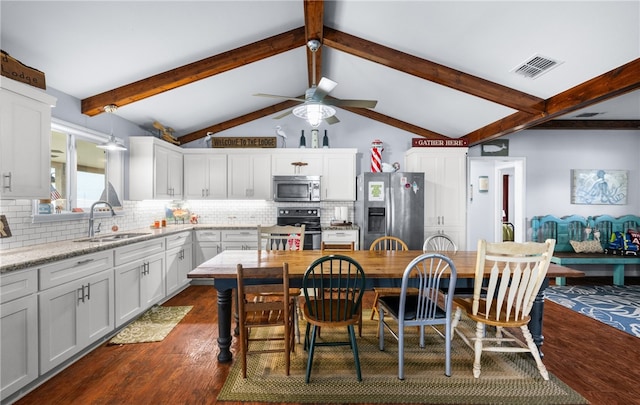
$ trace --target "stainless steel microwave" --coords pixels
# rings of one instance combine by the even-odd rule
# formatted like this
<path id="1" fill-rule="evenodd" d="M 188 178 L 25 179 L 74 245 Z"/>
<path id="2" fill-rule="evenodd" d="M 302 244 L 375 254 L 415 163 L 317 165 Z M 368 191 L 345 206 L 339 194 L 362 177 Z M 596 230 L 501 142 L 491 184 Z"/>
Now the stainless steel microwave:
<path id="1" fill-rule="evenodd" d="M 320 176 L 290 175 L 273 175 L 273 187 L 272 189 L 274 194 L 273 199 L 277 202 L 317 202 L 321 200 Z"/>

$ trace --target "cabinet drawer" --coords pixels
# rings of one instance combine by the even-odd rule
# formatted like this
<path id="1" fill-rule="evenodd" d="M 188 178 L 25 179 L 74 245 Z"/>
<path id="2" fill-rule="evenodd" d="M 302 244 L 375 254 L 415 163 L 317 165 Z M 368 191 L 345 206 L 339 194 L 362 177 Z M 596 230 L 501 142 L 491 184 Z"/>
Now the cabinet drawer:
<path id="1" fill-rule="evenodd" d="M 48 265 L 43 266 L 39 268 L 39 284 L 40 290 L 44 290 L 56 286 L 109 269 L 113 268 L 113 251 L 109 250 L 101 252 L 87 255 L 80 256 L 70 259 L 64 260 Z"/>
<path id="2" fill-rule="evenodd" d="M 4 303 L 37 292 L 37 269 L 28 269 L 21 271 L 17 271 L 4 274 L 0 277 L 0 303 Z"/>
<path id="3" fill-rule="evenodd" d="M 188 232 L 183 232 L 167 236 L 166 239 L 166 249 L 169 250 L 174 248 L 183 246 L 183 245 L 192 243 L 192 232 L 190 231 Z"/>
<path id="4" fill-rule="evenodd" d="M 164 238 L 157 238 L 151 240 L 132 244 L 121 247 L 115 249 L 115 266 L 119 266 L 126 263 L 145 258 L 158 253 L 163 253 L 165 250 L 165 242 Z"/>
<path id="5" fill-rule="evenodd" d="M 324 231 L 322 237 L 325 242 L 330 241 L 348 241 L 348 242 L 357 240 L 357 231 L 350 230 L 348 231 Z"/>
<path id="6" fill-rule="evenodd" d="M 198 242 L 219 242 L 222 240 L 221 237 L 221 233 L 220 231 L 208 230 L 199 230 L 195 232 L 195 237 Z"/>
<path id="7" fill-rule="evenodd" d="M 242 230 L 222 231 L 222 240 L 225 242 L 254 242 L 257 246 L 257 228 L 252 230 Z"/>

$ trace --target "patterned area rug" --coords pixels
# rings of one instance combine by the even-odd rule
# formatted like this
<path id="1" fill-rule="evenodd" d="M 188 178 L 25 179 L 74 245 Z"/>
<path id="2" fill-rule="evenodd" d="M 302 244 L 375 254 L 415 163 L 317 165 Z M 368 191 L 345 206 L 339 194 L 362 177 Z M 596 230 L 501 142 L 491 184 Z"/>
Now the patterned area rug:
<path id="1" fill-rule="evenodd" d="M 363 337 L 357 339 L 363 378 L 362 382 L 357 381 L 352 353 L 349 347 L 317 348 L 310 383 L 304 383 L 307 355 L 299 343 L 292 356 L 290 377 L 284 374 L 284 358 L 282 353 L 255 354 L 248 357 L 248 378 L 243 380 L 240 361 L 234 362 L 228 377 L 218 397 L 219 401 L 244 401 L 318 403 L 363 403 L 490 404 L 584 404 L 589 402 L 554 376 L 550 375 L 550 381 L 543 381 L 531 355 L 484 353 L 482 357 L 482 376 L 477 380 L 472 375 L 473 351 L 458 337 L 454 338 L 452 350 L 452 377 L 444 376 L 444 341 L 428 327 L 425 349 L 419 349 L 418 335 L 414 327 L 405 341 L 405 381 L 397 379 L 397 342 L 386 332 L 385 351 L 379 351 L 376 335 L 376 321 L 371 321 L 365 310 Z M 346 335 L 346 329 L 327 330 L 322 329 L 322 339 L 332 339 L 338 334 Z M 474 328 L 468 319 L 463 327 Z M 262 328 L 254 334 L 268 333 Z M 301 322 L 301 332 L 304 333 L 304 322 Z M 270 342 L 275 345 L 281 342 Z"/>
<path id="2" fill-rule="evenodd" d="M 545 298 L 566 307 L 635 336 L 640 338 L 640 286 L 636 285 L 620 286 L 597 286 L 550 286 L 545 291 Z"/>
<path id="3" fill-rule="evenodd" d="M 122 344 L 152 342 L 162 341 L 193 307 L 191 306 L 176 306 L 172 307 L 154 306 L 126 327 L 110 340 L 109 344 Z"/>

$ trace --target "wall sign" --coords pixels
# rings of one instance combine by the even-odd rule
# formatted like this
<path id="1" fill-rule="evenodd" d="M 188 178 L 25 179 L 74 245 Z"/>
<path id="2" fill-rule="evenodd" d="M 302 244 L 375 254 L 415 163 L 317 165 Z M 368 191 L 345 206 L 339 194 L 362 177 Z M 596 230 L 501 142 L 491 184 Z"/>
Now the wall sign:
<path id="1" fill-rule="evenodd" d="M 481 145 L 481 156 L 509 156 L 509 139 L 497 139 L 486 142 Z"/>
<path id="2" fill-rule="evenodd" d="M 212 148 L 277 148 L 277 137 L 214 137 L 211 138 L 212 145 L 211 143 Z"/>
<path id="3" fill-rule="evenodd" d="M 468 147 L 468 141 L 465 139 L 438 139 L 416 138 L 412 138 L 412 147 Z"/>

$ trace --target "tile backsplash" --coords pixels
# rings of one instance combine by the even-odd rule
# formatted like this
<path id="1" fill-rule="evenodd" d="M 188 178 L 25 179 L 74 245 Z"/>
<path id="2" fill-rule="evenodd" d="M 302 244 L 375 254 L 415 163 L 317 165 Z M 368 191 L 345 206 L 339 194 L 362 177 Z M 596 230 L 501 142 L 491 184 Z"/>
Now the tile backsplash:
<path id="1" fill-rule="evenodd" d="M 333 217 L 335 207 L 347 206 L 349 219 L 353 221 L 353 202 L 289 203 L 277 203 L 269 201 L 235 200 L 218 200 L 212 201 L 190 200 L 184 202 L 193 214 L 198 214 L 200 224 L 227 225 L 271 225 L 276 223 L 276 212 L 278 207 L 321 207 L 321 224 L 328 225 Z M 0 214 L 5 215 L 11 231 L 12 236 L 0 239 L 0 251 L 4 250 L 85 237 L 88 233 L 88 219 L 80 219 L 38 222 L 34 223 L 32 200 L 0 200 Z M 110 232 L 112 225 L 117 224 L 120 231 L 134 230 L 150 226 L 154 220 L 165 218 L 165 209 L 169 201 L 149 201 L 123 201 L 123 208 L 116 217 L 100 217 L 95 219 L 95 226 L 102 222 L 101 229 L 105 232 Z M 50 214 L 52 220 L 58 214 Z"/>

